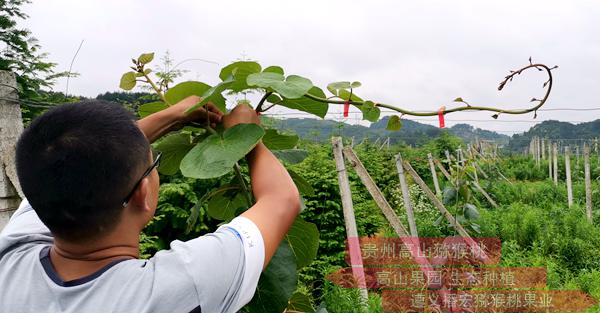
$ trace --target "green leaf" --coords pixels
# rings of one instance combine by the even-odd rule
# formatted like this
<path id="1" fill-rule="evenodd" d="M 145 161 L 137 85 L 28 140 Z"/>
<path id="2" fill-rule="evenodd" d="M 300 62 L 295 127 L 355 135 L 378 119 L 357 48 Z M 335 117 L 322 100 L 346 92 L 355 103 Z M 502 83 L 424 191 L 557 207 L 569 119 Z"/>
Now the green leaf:
<path id="1" fill-rule="evenodd" d="M 456 198 L 457 196 L 457 192 L 456 188 L 452 187 L 446 187 L 443 191 L 443 204 L 447 205 L 452 203 Z"/>
<path id="2" fill-rule="evenodd" d="M 308 151 L 299 149 L 290 149 L 286 150 L 280 150 L 272 151 L 275 156 L 281 160 L 289 164 L 296 164 L 302 162 L 307 156 L 308 158 Z"/>
<path id="3" fill-rule="evenodd" d="M 313 86 L 312 82 L 308 79 L 297 75 L 291 75 L 286 78 L 281 73 L 267 72 L 260 73 L 255 73 L 247 76 L 247 84 L 250 86 L 255 86 L 265 88 L 270 88 L 281 95 L 282 97 L 290 99 L 298 99 L 305 95 Z"/>
<path id="4" fill-rule="evenodd" d="M 195 96 L 202 97 L 207 91 L 211 89 L 211 86 L 201 82 L 193 81 L 186 81 L 178 84 L 171 88 L 165 93 L 165 97 L 168 103 L 172 105 L 177 103 L 181 101 L 190 96 Z M 210 101 L 222 111 L 222 112 L 226 112 L 225 103 L 225 98 L 220 94 L 215 94 Z"/>
<path id="5" fill-rule="evenodd" d="M 315 310 L 312 306 L 310 299 L 308 296 L 304 294 L 299 292 L 295 292 L 292 296 L 287 307 L 287 311 L 295 312 L 314 313 L 315 313 Z"/>
<path id="6" fill-rule="evenodd" d="M 144 53 L 139 56 L 137 61 L 142 64 L 146 64 L 151 62 L 154 58 L 154 54 L 153 52 L 151 53 Z"/>
<path id="7" fill-rule="evenodd" d="M 209 200 L 207 210 L 208 215 L 215 219 L 220 220 L 229 221 L 234 218 L 237 210 L 241 208 L 247 208 L 245 198 L 241 190 L 235 190 L 232 192 L 221 192 L 215 195 Z"/>
<path id="8" fill-rule="evenodd" d="M 319 102 L 305 96 L 297 99 L 283 99 L 281 105 L 291 109 L 294 109 L 309 113 L 324 118 L 327 113 L 329 106 L 327 103 Z M 319 88 L 314 86 L 307 92 L 316 97 L 325 99 L 326 97 L 325 93 Z"/>
<path id="9" fill-rule="evenodd" d="M 159 168 L 158 169 L 161 174 L 170 175 L 176 174 L 179 169 L 181 161 L 190 150 L 194 147 L 190 133 L 180 132 L 163 137 L 156 145 L 155 147 L 158 151 L 162 152 L 162 156 Z"/>
<path id="10" fill-rule="evenodd" d="M 298 217 L 297 217 L 285 237 L 289 244 L 296 258 L 297 269 L 300 269 L 310 264 L 314 259 L 316 257 L 319 244 L 319 232 L 315 224 L 305 221 Z"/>
<path id="11" fill-rule="evenodd" d="M 391 116 L 387 123 L 386 130 L 391 131 L 398 131 L 402 128 L 402 124 L 399 116 L 395 115 Z"/>
<path id="12" fill-rule="evenodd" d="M 136 73 L 134 72 L 128 72 L 124 74 L 123 74 L 121 78 L 119 87 L 124 90 L 132 90 L 136 85 Z"/>
<path id="13" fill-rule="evenodd" d="M 468 184 L 463 184 L 459 186 L 458 192 L 459 194 L 465 202 L 470 200 L 471 194 L 472 194 Z"/>
<path id="14" fill-rule="evenodd" d="M 281 67 L 277 66 L 269 66 L 262 71 L 264 72 L 268 72 L 277 73 L 283 75 L 284 75 L 284 71 Z"/>
<path id="15" fill-rule="evenodd" d="M 294 171 L 290 169 L 287 169 L 287 170 L 295 184 L 301 194 L 308 196 L 310 196 L 314 195 L 314 190 L 313 188 L 304 178 Z"/>
<path id="16" fill-rule="evenodd" d="M 379 108 L 375 106 L 375 103 L 371 101 L 365 101 L 363 105 L 359 107 L 363 114 L 363 119 L 367 120 L 371 122 L 376 122 L 379 118 L 381 113 Z"/>
<path id="17" fill-rule="evenodd" d="M 150 102 L 152 103 L 148 103 L 141 105 L 138 109 L 138 115 L 139 115 L 141 119 L 149 115 L 163 110 L 169 107 L 168 106 L 168 105 L 163 102 Z"/>
<path id="18" fill-rule="evenodd" d="M 271 150 L 280 150 L 291 149 L 297 146 L 299 138 L 297 135 L 286 135 L 280 134 L 274 129 L 267 129 L 265 134 L 262 139 L 263 144 Z"/>
<path id="19" fill-rule="evenodd" d="M 475 220 L 479 218 L 480 216 L 480 214 L 476 206 L 472 204 L 468 203 L 466 204 L 465 204 L 463 209 L 464 211 L 464 216 L 469 220 Z"/>
<path id="20" fill-rule="evenodd" d="M 362 86 L 363 85 L 359 82 L 357 81 L 353 81 L 355 82 L 352 82 L 351 87 L 352 88 L 354 89 Z"/>
<path id="21" fill-rule="evenodd" d="M 253 298 L 246 308 L 251 312 L 274 313 L 282 313 L 287 306 L 288 302 L 296 288 L 297 282 L 296 261 L 293 253 L 286 240 L 281 243 L 266 269 L 263 272 L 260 277 L 256 292 Z"/>
<path id="22" fill-rule="evenodd" d="M 231 171 L 233 165 L 251 151 L 260 140 L 265 133 L 262 127 L 255 124 L 239 124 L 224 131 L 222 139 L 218 134 L 212 134 L 203 141 L 197 144 L 183 159 L 180 166 L 181 171 L 184 176 L 189 177 L 203 179 L 219 177 Z"/>
<path id="23" fill-rule="evenodd" d="M 259 73 L 261 70 L 261 66 L 257 62 L 249 61 L 239 61 L 228 65 L 221 70 L 219 76 L 222 81 L 226 81 L 232 75 L 234 82 L 230 87 L 231 91 L 238 92 L 249 88 L 247 81 L 247 76 L 254 73 Z"/>
<path id="24" fill-rule="evenodd" d="M 222 112 L 226 112 L 225 104 L 224 99 L 221 103 L 221 99 L 223 99 L 222 92 L 226 90 L 231 88 L 232 85 L 235 81 L 231 75 L 229 78 L 215 86 L 210 88 L 203 93 L 200 97 L 202 98 L 200 102 L 193 106 L 189 108 L 185 112 L 186 114 L 195 110 L 201 107 L 207 103 L 212 102 L 220 106 L 219 109 L 222 109 Z"/>
<path id="25" fill-rule="evenodd" d="M 280 104 L 282 103 L 282 99 L 279 95 L 275 94 L 271 94 L 267 97 L 266 101 L 273 104 Z"/>
<path id="26" fill-rule="evenodd" d="M 346 90 L 352 88 L 352 83 L 348 81 L 342 81 L 340 82 L 334 82 L 327 85 L 327 88 L 333 95 L 338 96 L 339 96 L 339 91 L 342 90 Z"/>

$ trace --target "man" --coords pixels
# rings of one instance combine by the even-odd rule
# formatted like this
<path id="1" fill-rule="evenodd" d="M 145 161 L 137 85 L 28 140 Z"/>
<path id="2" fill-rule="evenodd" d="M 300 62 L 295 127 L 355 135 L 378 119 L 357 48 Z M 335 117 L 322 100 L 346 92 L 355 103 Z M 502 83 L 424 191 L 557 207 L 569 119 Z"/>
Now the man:
<path id="1" fill-rule="evenodd" d="M 287 171 L 267 148 L 260 142 L 248 156 L 253 191 L 256 203 L 239 217 L 210 234 L 185 242 L 173 241 L 170 250 L 160 251 L 149 260 L 140 260 L 138 243 L 140 232 L 153 216 L 157 205 L 159 184 L 156 168 L 159 156 L 153 155 L 149 144 L 161 136 L 190 122 L 223 123 L 226 128 L 242 123 L 260 123 L 256 113 L 248 105 L 240 105 L 225 117 L 213 106 L 184 115 L 184 111 L 199 101 L 199 97 L 189 97 L 181 102 L 136 122 L 128 112 L 116 104 L 94 101 L 63 105 L 49 111 L 32 122 L 22 135 L 17 145 L 17 173 L 26 198 L 0 235 L 0 312 L 234 312 L 250 301 L 255 291 L 260 273 L 265 268 L 299 211 L 299 194 Z"/>

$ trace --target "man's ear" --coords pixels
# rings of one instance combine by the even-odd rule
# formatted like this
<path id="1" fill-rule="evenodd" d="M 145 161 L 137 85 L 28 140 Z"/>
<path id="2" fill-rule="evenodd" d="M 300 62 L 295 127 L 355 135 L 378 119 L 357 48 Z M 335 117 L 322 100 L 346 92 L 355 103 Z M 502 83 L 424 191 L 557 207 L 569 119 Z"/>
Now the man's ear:
<path id="1" fill-rule="evenodd" d="M 129 202 L 128 206 L 135 210 L 141 210 L 146 211 L 151 210 L 147 203 L 146 198 L 148 194 L 149 190 L 149 180 L 146 176 L 140 183 L 132 195 Z"/>

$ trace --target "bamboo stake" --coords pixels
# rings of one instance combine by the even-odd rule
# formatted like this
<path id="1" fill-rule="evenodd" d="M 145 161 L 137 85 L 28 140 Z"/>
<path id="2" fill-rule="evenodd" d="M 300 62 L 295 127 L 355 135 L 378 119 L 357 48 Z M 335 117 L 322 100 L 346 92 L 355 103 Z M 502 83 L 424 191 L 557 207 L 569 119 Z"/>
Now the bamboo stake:
<path id="1" fill-rule="evenodd" d="M 346 146 L 343 150 L 344 157 L 348 160 L 371 195 L 377 204 L 381 209 L 384 215 L 388 220 L 395 231 L 403 236 L 409 236 L 405 227 L 401 224 L 399 219 L 395 212 L 391 207 L 364 167 L 352 149 Z"/>
<path id="2" fill-rule="evenodd" d="M 477 170 L 483 175 L 485 179 L 489 179 L 489 177 L 477 163 L 474 163 L 474 165 L 476 169 Z"/>
<path id="3" fill-rule="evenodd" d="M 491 197 L 480 185 L 477 181 L 477 180 L 474 179 L 473 182 L 473 184 L 477 191 L 479 191 L 495 209 L 499 207 L 498 205 Z M 473 175 L 472 177 L 469 173 L 469 177 L 470 177 L 473 179 Z"/>
<path id="4" fill-rule="evenodd" d="M 341 137 L 333 137 L 332 141 L 334 157 L 338 174 L 338 178 L 342 203 L 344 218 L 346 229 L 349 251 L 353 276 L 357 279 L 360 292 L 360 296 L 364 306 L 368 305 L 368 293 L 366 287 L 366 281 L 363 267 L 363 263 L 354 212 L 350 187 L 342 151 L 343 145 Z"/>
<path id="5" fill-rule="evenodd" d="M 401 189 L 403 195 L 403 199 L 409 225 L 410 232 L 413 237 L 418 237 L 418 233 L 417 228 L 415 221 L 408 185 L 406 181 L 404 170 L 402 166 L 402 158 L 400 153 L 398 153 L 395 158 L 396 160 L 396 165 L 399 176 L 399 178 Z"/>
<path id="6" fill-rule="evenodd" d="M 428 156 L 428 161 L 430 169 L 432 176 L 433 181 L 435 190 L 438 197 L 441 197 L 441 190 L 439 184 L 438 179 L 433 160 L 432 154 L 430 153 L 428 153 L 427 158 Z"/>
<path id="7" fill-rule="evenodd" d="M 434 161 L 436 165 L 440 170 L 446 178 L 452 185 L 453 183 L 450 174 L 444 167 L 440 161 L 436 159 L 434 159 Z"/>
<path id="8" fill-rule="evenodd" d="M 460 235 L 471 248 L 474 251 L 478 251 L 482 256 L 483 262 L 487 264 L 491 261 L 487 256 L 481 249 L 477 243 L 473 240 L 465 229 L 456 220 L 452 215 L 445 207 L 442 203 L 429 188 L 412 167 L 407 161 L 403 161 L 403 165 L 406 171 L 421 188 L 427 196 L 444 216 L 447 220 Z"/>
<path id="9" fill-rule="evenodd" d="M 368 172 L 351 147 L 347 147 L 342 150 L 344 156 L 354 168 L 357 174 L 371 195 L 396 233 L 402 240 L 406 247 L 410 247 L 411 255 L 415 262 L 419 265 L 420 269 L 428 280 L 430 288 L 440 288 L 442 283 L 435 283 L 430 278 L 433 273 L 433 268 L 420 249 L 419 238 L 410 236 L 400 221 L 400 220 L 370 176 Z M 436 292 L 443 293 L 443 289 Z M 481 250 L 473 250 L 478 252 Z"/>

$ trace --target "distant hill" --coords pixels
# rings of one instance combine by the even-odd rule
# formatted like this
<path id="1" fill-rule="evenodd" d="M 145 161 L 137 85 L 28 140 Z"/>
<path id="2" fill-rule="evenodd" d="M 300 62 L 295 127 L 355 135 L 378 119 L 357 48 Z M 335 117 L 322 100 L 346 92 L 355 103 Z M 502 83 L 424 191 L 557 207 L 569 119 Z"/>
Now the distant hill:
<path id="1" fill-rule="evenodd" d="M 508 147 L 513 151 L 523 151 L 529 144 L 532 137 L 537 136 L 542 138 L 559 139 L 565 140 L 565 142 L 577 142 L 572 139 L 594 139 L 600 137 L 600 118 L 594 121 L 577 124 L 573 124 L 568 122 L 564 122 L 553 120 L 545 121 L 534 126 L 522 134 L 516 134 L 511 137 Z"/>
<path id="2" fill-rule="evenodd" d="M 402 120 L 402 130 L 395 132 L 385 130 L 389 117 L 384 117 L 380 121 L 373 123 L 369 127 L 348 124 L 341 122 L 308 118 L 295 118 L 272 121 L 276 127 L 281 129 L 290 130 L 298 134 L 301 138 L 321 142 L 328 141 L 332 135 L 340 135 L 346 137 L 354 137 L 355 141 L 361 141 L 366 138 L 372 141 L 380 139 L 390 138 L 390 143 L 404 142 L 411 145 L 421 145 L 445 131 L 462 138 L 465 142 L 469 142 L 477 138 L 498 141 L 504 144 L 508 143 L 509 137 L 501 134 L 473 127 L 467 124 L 458 124 L 449 128 L 443 129 L 430 125 L 424 124 L 409 120 Z"/>

